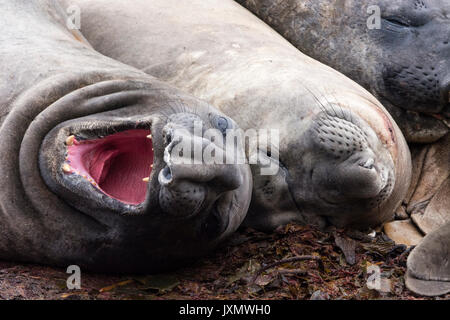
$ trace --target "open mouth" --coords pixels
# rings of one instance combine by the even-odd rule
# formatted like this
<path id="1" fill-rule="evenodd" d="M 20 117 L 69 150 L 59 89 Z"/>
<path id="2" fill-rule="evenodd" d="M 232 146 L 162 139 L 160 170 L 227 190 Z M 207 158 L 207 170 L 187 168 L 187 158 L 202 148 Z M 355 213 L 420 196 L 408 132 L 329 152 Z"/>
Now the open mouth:
<path id="1" fill-rule="evenodd" d="M 137 205 L 145 201 L 147 189 L 147 184 L 153 165 L 153 160 L 154 154 L 151 134 L 150 130 L 140 129 L 132 129 L 109 135 L 103 138 L 88 140 L 79 140 L 73 135 L 68 137 L 66 141 L 67 151 L 67 155 L 62 168 L 65 174 L 76 174 L 86 180 L 102 192 L 110 197 L 130 205 Z"/>

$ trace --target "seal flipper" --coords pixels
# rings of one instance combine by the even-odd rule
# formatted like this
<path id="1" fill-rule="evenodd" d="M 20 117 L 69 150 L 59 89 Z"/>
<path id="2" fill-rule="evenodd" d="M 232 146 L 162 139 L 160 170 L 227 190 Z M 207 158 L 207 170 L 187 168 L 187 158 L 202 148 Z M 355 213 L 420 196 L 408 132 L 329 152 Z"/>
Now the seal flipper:
<path id="1" fill-rule="evenodd" d="M 448 208 L 450 208 L 448 196 L 450 188 L 450 135 L 448 135 L 430 146 L 426 146 L 427 149 L 417 184 L 411 198 L 408 200 L 407 211 L 410 214 L 413 221 L 425 235 L 432 232 L 450 221 L 450 213 Z"/>
<path id="2" fill-rule="evenodd" d="M 420 245 L 414 249 L 408 258 L 407 264 L 406 285 L 410 290 L 418 294 L 428 296 L 436 296 L 445 294 L 450 292 L 450 223 L 448 223 L 436 231 L 426 236 Z"/>

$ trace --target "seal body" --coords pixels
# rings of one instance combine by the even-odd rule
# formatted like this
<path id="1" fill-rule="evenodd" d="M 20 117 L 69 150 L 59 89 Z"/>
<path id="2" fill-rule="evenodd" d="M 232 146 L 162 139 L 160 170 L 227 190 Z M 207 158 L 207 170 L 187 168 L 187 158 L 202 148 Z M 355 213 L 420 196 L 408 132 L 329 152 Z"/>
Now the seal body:
<path id="1" fill-rule="evenodd" d="M 213 164 L 186 166 L 169 161 L 165 154 L 180 141 L 180 127 L 183 131 L 183 139 L 203 148 L 214 143 L 193 131 L 193 122 L 201 122 L 204 129 L 230 128 L 237 124 L 209 105 L 138 70 L 106 57 L 93 50 L 79 32 L 67 29 L 64 11 L 55 0 L 20 1 L 0 1 L 1 20 L 0 51 L 0 94 L 1 118 L 0 175 L 2 179 L 0 190 L 0 258 L 5 259 L 65 266 L 76 264 L 83 269 L 118 272 L 155 272 L 177 267 L 204 254 L 239 226 L 247 211 L 251 193 L 251 177 L 248 165 L 227 165 Z"/>
<path id="2" fill-rule="evenodd" d="M 268 153 L 263 147 L 257 150 L 269 164 L 276 164 L 280 169 L 271 175 L 260 175 L 261 163 L 252 166 L 254 184 L 251 208 L 246 223 L 254 227 L 270 229 L 292 220 L 322 225 L 331 224 L 364 228 L 375 225 L 392 218 L 393 211 L 405 194 L 409 182 L 411 169 L 408 149 L 400 130 L 380 103 L 364 89 L 338 72 L 304 55 L 269 27 L 233 1 L 140 1 L 75 1 L 65 2 L 81 8 L 81 30 L 93 47 L 101 53 L 142 70 L 209 102 L 234 119 L 244 130 L 274 129 L 279 132 L 279 144 L 270 144 Z M 255 154 L 248 151 L 249 160 Z"/>
<path id="3" fill-rule="evenodd" d="M 304 53 L 340 71 L 363 86 L 378 98 L 393 116 L 409 142 L 427 143 L 436 141 L 448 132 L 450 109 L 449 95 L 450 89 L 450 29 L 449 2 L 445 0 L 384 0 L 372 1 L 344 0 L 340 1 L 322 0 L 237 0 L 276 30 Z"/>

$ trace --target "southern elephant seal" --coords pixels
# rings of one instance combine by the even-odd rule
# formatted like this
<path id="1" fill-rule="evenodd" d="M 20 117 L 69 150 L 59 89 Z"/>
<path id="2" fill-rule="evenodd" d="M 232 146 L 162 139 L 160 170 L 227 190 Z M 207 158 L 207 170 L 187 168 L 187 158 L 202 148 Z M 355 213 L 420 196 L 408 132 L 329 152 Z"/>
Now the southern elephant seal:
<path id="1" fill-rule="evenodd" d="M 236 0 L 254 13 L 272 27 L 304 53 L 338 70 L 357 82 L 374 94 L 393 116 L 402 130 L 408 142 L 433 142 L 444 136 L 449 131 L 450 107 L 450 3 L 446 0 L 379 0 L 371 1 L 349 0 Z"/>
<path id="2" fill-rule="evenodd" d="M 4 259 L 67 266 L 73 264 L 89 270 L 119 272 L 150 272 L 165 271 L 203 255 L 239 226 L 247 211 L 251 196 L 251 173 L 248 165 L 201 164 L 182 168 L 176 163 L 168 163 L 163 153 L 176 146 L 180 138 L 202 149 L 215 143 L 192 130 L 194 122 L 201 123 L 204 130 L 211 128 L 230 129 L 237 124 L 209 105 L 138 70 L 106 57 L 93 50 L 78 31 L 68 31 L 63 9 L 54 0 L 1 0 L 0 7 L 2 15 L 0 41 L 0 94 L 1 118 L 0 175 L 2 182 L 0 189 L 0 257 Z M 231 151 L 245 154 L 243 148 Z M 183 137 L 176 136 L 180 132 L 185 132 Z"/>
<path id="3" fill-rule="evenodd" d="M 189 1 L 161 0 L 143 1 L 70 0 L 65 3 L 79 6 L 81 10 L 81 31 L 95 48 L 104 54 L 140 69 L 209 102 L 234 119 L 242 129 L 276 129 L 279 133 L 279 146 L 272 145 L 271 153 L 258 152 L 281 168 L 275 175 L 261 175 L 258 165 L 252 165 L 254 192 L 246 224 L 263 229 L 271 229 L 292 220 L 323 225 L 330 223 L 342 227 L 368 228 L 392 218 L 393 211 L 400 203 L 409 184 L 411 167 L 408 148 L 400 131 L 382 105 L 364 89 L 338 72 L 304 55 L 270 28 L 232 0 Z"/>
<path id="4" fill-rule="evenodd" d="M 397 231 L 405 236 L 413 222 L 423 234 L 428 234 L 424 241 L 411 255 L 408 261 L 409 277 L 407 284 L 410 289 L 419 293 L 430 295 L 434 293 L 440 294 L 450 290 L 449 282 L 443 284 L 433 280 L 449 281 L 449 250 L 450 236 L 448 224 L 450 220 L 450 136 L 448 132 L 450 113 L 450 2 L 446 0 L 386 0 L 368 1 L 346 0 L 335 1 L 327 0 L 237 0 L 271 26 L 303 52 L 342 72 L 365 87 L 381 101 L 393 115 L 409 142 L 424 143 L 434 143 L 430 145 L 412 145 L 413 165 L 413 179 L 402 209 L 412 221 Z M 412 229 L 409 242 L 417 237 Z M 425 281 L 413 282 L 414 276 Z"/>

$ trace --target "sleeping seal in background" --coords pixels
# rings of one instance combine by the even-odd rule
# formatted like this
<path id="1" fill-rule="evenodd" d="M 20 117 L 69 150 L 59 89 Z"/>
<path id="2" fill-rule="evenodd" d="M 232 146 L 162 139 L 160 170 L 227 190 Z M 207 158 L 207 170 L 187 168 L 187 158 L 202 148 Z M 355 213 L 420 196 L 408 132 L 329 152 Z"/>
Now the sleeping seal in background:
<path id="1" fill-rule="evenodd" d="M 403 198 L 409 185 L 411 168 L 409 151 L 400 130 L 380 103 L 364 89 L 338 72 L 304 55 L 265 24 L 236 3 L 230 0 L 189 1 L 161 0 L 144 1 L 68 0 L 65 5 L 78 5 L 81 9 L 81 31 L 95 49 L 108 56 L 140 69 L 209 102 L 234 119 L 242 129 L 275 129 L 279 131 L 279 149 L 272 146 L 268 160 L 281 166 L 276 175 L 261 175 L 258 166 L 252 166 L 254 185 L 252 202 L 245 224 L 262 229 L 270 229 L 291 221 L 324 225 L 331 224 L 341 227 L 365 228 L 377 225 L 392 218 L 393 212 Z"/>
<path id="2" fill-rule="evenodd" d="M 408 142 L 417 142 L 426 143 L 433 142 L 444 136 L 449 131 L 450 105 L 449 97 L 450 87 L 450 4 L 447 0 L 378 0 L 372 1 L 344 0 L 236 0 L 247 8 L 272 27 L 304 53 L 338 70 L 357 82 L 377 97 L 392 115 L 402 130 Z M 372 25 L 371 15 L 376 14 L 379 8 L 380 26 Z"/>
<path id="3" fill-rule="evenodd" d="M 56 0 L 21 1 L 17 0 L 1 0 L 0 41 L 0 104 L 1 116 L 0 175 L 2 182 L 0 190 L 0 259 L 66 266 L 76 264 L 83 269 L 117 272 L 157 272 L 175 268 L 208 252 L 223 238 L 236 230 L 245 216 L 251 196 L 251 174 L 248 165 L 233 165 L 207 164 L 182 167 L 167 161 L 164 154 L 181 140 L 175 129 L 184 129 L 183 139 L 202 149 L 214 144 L 192 130 L 194 122 L 201 122 L 204 128 L 230 129 L 237 126 L 232 120 L 209 105 L 140 71 L 106 57 L 93 50 L 78 32 L 70 32 L 66 27 L 64 12 Z M 243 149 L 231 151 L 243 154 Z"/>
<path id="4" fill-rule="evenodd" d="M 237 0 L 271 26 L 303 52 L 342 72 L 368 89 L 384 104 L 400 126 L 407 140 L 412 143 L 434 143 L 430 145 L 411 145 L 413 160 L 412 184 L 404 201 L 403 218 L 409 219 L 424 234 L 428 234 L 423 243 L 413 252 L 408 260 L 408 275 L 407 286 L 413 291 L 427 295 L 442 294 L 450 291 L 450 254 L 449 250 L 450 236 L 449 228 L 450 218 L 450 136 L 449 132 L 450 102 L 450 2 L 446 0 L 386 0 L 368 1 L 346 0 L 335 1 L 327 0 Z M 395 230 L 403 239 L 410 243 L 418 232 L 409 234 L 408 230 L 414 228 L 411 222 L 406 224 L 395 222 L 384 227 L 388 235 L 400 225 L 406 226 Z M 368 28 L 368 16 L 375 14 L 379 8 L 380 27 Z"/>

